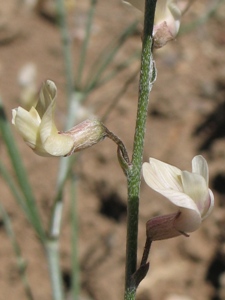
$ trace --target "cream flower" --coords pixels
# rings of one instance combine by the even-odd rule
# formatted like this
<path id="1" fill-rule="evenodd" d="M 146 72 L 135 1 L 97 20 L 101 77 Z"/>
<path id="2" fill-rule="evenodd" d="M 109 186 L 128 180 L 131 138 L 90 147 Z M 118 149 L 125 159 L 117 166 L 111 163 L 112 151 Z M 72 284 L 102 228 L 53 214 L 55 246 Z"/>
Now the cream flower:
<path id="1" fill-rule="evenodd" d="M 153 34 L 154 38 L 154 45 L 156 48 L 160 48 L 166 44 L 169 41 L 175 38 L 179 30 L 181 17 L 182 15 L 187 9 L 193 0 L 158 0 L 157 2 L 155 14 Z M 128 0 L 124 2 L 132 5 L 144 13 L 145 5 L 145 0 Z"/>
<path id="2" fill-rule="evenodd" d="M 192 172 L 182 171 L 175 167 L 150 157 L 150 163 L 143 163 L 143 176 L 145 181 L 151 188 L 164 196 L 171 202 L 178 207 L 178 211 L 176 214 L 170 215 L 169 220 L 172 235 L 175 236 L 179 233 L 185 234 L 197 230 L 202 222 L 212 211 L 214 203 L 214 197 L 212 192 L 208 187 L 208 166 L 206 160 L 200 155 L 194 157 L 192 161 Z M 154 226 L 156 225 L 157 217 L 155 217 Z M 166 218 L 164 218 L 164 223 L 166 223 Z M 169 236 L 165 238 L 171 237 Z"/>
<path id="3" fill-rule="evenodd" d="M 56 127 L 54 120 L 54 114 L 57 90 L 54 82 L 47 80 L 43 85 L 39 96 L 39 100 L 34 108 L 33 107 L 28 111 L 20 107 L 12 110 L 12 122 L 15 126 L 29 147 L 40 156 L 68 156 L 74 152 L 94 145 L 105 137 L 104 126 L 97 120 L 87 120 L 79 124 L 68 131 L 64 132 L 59 132 Z"/>

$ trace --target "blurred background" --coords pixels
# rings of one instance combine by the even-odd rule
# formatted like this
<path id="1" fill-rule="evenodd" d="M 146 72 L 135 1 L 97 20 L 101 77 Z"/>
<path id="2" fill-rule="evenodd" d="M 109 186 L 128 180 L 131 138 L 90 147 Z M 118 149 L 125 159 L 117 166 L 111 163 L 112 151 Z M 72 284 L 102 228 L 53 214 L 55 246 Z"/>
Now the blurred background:
<path id="1" fill-rule="evenodd" d="M 144 162 L 153 157 L 183 169 L 191 171 L 191 160 L 197 154 L 202 154 L 208 161 L 210 173 L 210 186 L 215 196 L 215 208 L 211 216 L 205 220 L 200 229 L 188 238 L 182 237 L 153 243 L 150 256 L 150 271 L 138 288 L 137 300 L 221 300 L 225 298 L 225 120 L 225 1 L 195 1 L 183 18 L 181 31 L 176 40 L 154 53 L 158 76 L 150 97 L 144 155 Z M 126 179 L 118 164 L 115 145 L 108 139 L 93 147 L 82 152 L 74 167 L 77 179 L 77 204 L 79 237 L 78 248 L 80 267 L 80 300 L 123 299 L 126 228 Z M 56 83 L 58 90 L 56 117 L 58 127 L 61 131 L 67 119 L 66 107 L 67 101 L 65 67 L 61 37 L 53 0 L 37 1 L 8 0 L 1 1 L 0 16 L 0 94 L 9 120 L 11 120 L 11 110 L 19 105 L 24 106 L 35 98 L 44 80 L 51 79 Z M 142 25 L 140 13 L 133 8 L 123 5 L 120 0 L 105 1 L 99 0 L 96 4 L 82 79 L 74 83 L 78 91 L 91 81 L 90 74 L 97 72 L 96 62 L 103 60 L 116 44 L 118 49 L 102 75 L 102 79 L 88 95 L 76 111 L 79 121 L 93 115 L 103 119 L 106 126 L 122 139 L 131 156 L 137 104 Z M 27 220 L 13 198 L 9 188 L 0 176 L 0 200 L 9 215 L 22 252 L 27 261 L 27 271 L 34 298 L 40 300 L 52 299 L 46 261 L 41 247 Z M 59 158 L 46 158 L 35 155 L 25 144 L 13 127 L 13 132 L 32 185 L 43 220 L 43 225 L 47 224 L 54 195 L 59 162 Z M 0 300 L 26 299 L 12 247 L 4 228 L 4 223 L 0 218 Z M 91 1 L 65 1 L 72 52 L 72 70 L 78 72 L 88 13 Z M 153 216 L 172 212 L 176 209 L 162 197 L 151 190 L 142 181 L 141 194 L 138 256 L 140 261 L 145 241 L 145 222 Z M 71 277 L 71 241 L 70 206 L 66 192 L 60 245 L 61 261 L 67 298 L 70 299 Z M 0 135 L 0 158 L 14 175 L 3 140 Z M 124 37 L 123 33 L 132 25 L 132 30 Z"/>

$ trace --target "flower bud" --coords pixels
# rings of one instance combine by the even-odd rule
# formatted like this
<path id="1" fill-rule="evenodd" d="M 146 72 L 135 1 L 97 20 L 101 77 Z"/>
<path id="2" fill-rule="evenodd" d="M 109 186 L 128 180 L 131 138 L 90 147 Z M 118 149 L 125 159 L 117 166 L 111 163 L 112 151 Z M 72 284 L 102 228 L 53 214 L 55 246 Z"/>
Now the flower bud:
<path id="1" fill-rule="evenodd" d="M 174 37 L 171 31 L 166 22 L 162 22 L 154 27 L 154 46 L 156 49 L 159 48 L 163 47 L 166 43 L 174 39 Z"/>
<path id="2" fill-rule="evenodd" d="M 173 40 L 177 36 L 180 26 L 181 18 L 184 13 L 189 7 L 194 0 L 158 0 L 156 6 L 154 22 L 153 34 L 154 40 L 154 47 L 159 48 L 163 47 L 167 42 Z M 145 7 L 145 0 L 125 0 L 122 2 L 132 5 L 144 13 Z"/>

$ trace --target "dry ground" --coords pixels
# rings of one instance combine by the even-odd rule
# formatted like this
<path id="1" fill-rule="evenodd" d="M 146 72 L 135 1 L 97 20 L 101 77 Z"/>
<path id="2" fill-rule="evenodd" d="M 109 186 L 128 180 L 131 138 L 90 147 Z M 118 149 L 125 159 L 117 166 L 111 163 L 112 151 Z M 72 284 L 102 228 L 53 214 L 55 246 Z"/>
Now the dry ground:
<path id="1" fill-rule="evenodd" d="M 200 229 L 188 238 L 184 237 L 153 243 L 150 258 L 151 264 L 150 271 L 140 286 L 138 292 L 138 300 L 225 300 L 225 211 L 224 207 L 225 181 L 225 8 L 224 0 L 218 11 L 206 22 L 183 34 L 162 51 L 155 53 L 158 76 L 151 95 L 144 156 L 145 161 L 151 156 L 167 162 L 182 169 L 191 170 L 191 159 L 197 154 L 203 154 L 208 161 L 210 172 L 210 185 L 215 195 L 215 208 L 211 216 L 205 221 Z M 126 220 L 126 181 L 117 161 L 116 148 L 111 141 L 106 140 L 92 148 L 84 151 L 77 165 L 78 183 L 79 246 L 81 293 L 81 299 L 108 300 L 122 299 L 124 271 Z M 21 1 L 19 9 L 15 0 L 1 2 L 0 19 L 0 91 L 9 119 L 11 118 L 11 109 L 19 105 L 20 88 L 17 80 L 20 69 L 29 61 L 37 66 L 37 87 L 47 78 L 55 81 L 59 90 L 58 99 L 57 119 L 60 127 L 66 119 L 65 106 L 65 79 L 59 31 L 55 24 L 35 10 L 30 10 Z M 1 200 L 11 217 L 18 241 L 28 262 L 28 273 L 35 299 L 42 300 L 51 299 L 51 295 L 47 267 L 43 253 L 23 214 L 18 208 L 4 182 L 0 178 L 1 190 Z M 139 14 L 121 5 L 120 0 L 107 1 L 99 0 L 93 28 L 87 63 L 85 71 L 87 75 L 92 61 L 104 46 L 117 37 L 121 31 Z M 58 165 L 58 158 L 50 159 L 39 157 L 32 153 L 13 129 L 17 141 L 45 223 L 47 221 L 53 196 Z M 137 102 L 138 76 L 135 78 L 125 94 L 104 123 L 122 139 L 131 154 Z M 0 300 L 26 299 L 18 273 L 11 245 L 0 222 L 0 263 Z M 145 223 L 152 216 L 170 212 L 174 209 L 167 201 L 152 191 L 143 182 L 141 191 L 139 241 L 139 260 L 144 245 L 145 231 Z M 91 94 L 86 104 L 100 117 L 131 74 L 138 66 L 137 60 L 111 82 Z M 79 51 L 83 35 L 86 14 L 89 1 L 78 1 L 75 12 L 70 12 L 70 32 L 74 48 L 74 69 L 78 66 Z M 68 221 L 70 213 L 68 198 L 66 195 L 61 242 L 62 267 L 68 292 L 70 284 L 70 229 Z M 140 31 L 131 36 L 125 46 L 120 50 L 113 63 L 114 67 L 127 58 L 129 54 L 141 48 Z M 214 1 L 198 0 L 182 20 L 186 27 L 194 20 L 200 19 Z M 0 142 L 0 157 L 9 165 L 7 155 L 4 145 Z"/>

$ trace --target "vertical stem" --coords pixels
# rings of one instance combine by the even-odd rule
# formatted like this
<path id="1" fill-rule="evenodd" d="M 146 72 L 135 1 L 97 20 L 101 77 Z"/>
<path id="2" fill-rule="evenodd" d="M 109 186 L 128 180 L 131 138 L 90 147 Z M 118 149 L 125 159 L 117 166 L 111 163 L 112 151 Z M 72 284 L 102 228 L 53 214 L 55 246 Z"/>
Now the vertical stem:
<path id="1" fill-rule="evenodd" d="M 67 87 L 67 97 L 69 102 L 70 102 L 73 95 L 74 85 L 73 64 L 72 57 L 71 44 L 68 27 L 67 24 L 66 16 L 65 1 L 63 0 L 56 0 L 56 4 L 58 19 L 58 23 L 60 30 L 62 43 L 64 60 L 65 64 L 66 81 Z"/>
<path id="2" fill-rule="evenodd" d="M 64 296 L 62 280 L 62 274 L 60 266 L 59 251 L 59 240 L 61 229 L 61 224 L 63 209 L 63 191 L 64 185 L 73 164 L 72 162 L 73 158 L 65 158 L 61 165 L 61 167 L 59 171 L 59 175 L 57 185 L 57 194 L 53 204 L 52 213 L 49 226 L 48 233 L 48 239 L 45 244 L 45 248 L 47 255 L 50 275 L 52 284 L 53 298 L 55 300 L 63 300 Z"/>
<path id="3" fill-rule="evenodd" d="M 60 187 L 52 209 L 52 214 L 49 227 L 48 234 L 48 239 L 44 245 L 46 253 L 52 288 L 53 300 L 64 300 L 64 295 L 62 277 L 62 273 L 60 265 L 59 242 L 60 233 L 61 229 L 61 223 L 63 208 L 63 204 L 62 187 Z"/>
<path id="4" fill-rule="evenodd" d="M 132 279 L 132 276 L 136 270 L 137 260 L 137 248 L 138 226 L 139 198 L 140 191 L 141 169 L 143 153 L 145 132 L 146 125 L 149 96 L 152 86 L 156 76 L 155 72 L 154 63 L 152 57 L 152 35 L 155 9 L 157 0 L 146 0 L 145 5 L 145 11 L 144 26 L 142 50 L 139 90 L 139 95 L 134 142 L 132 160 L 132 165 L 127 174 L 128 188 L 127 229 L 126 264 L 125 295 L 124 299 L 129 300 L 135 299 L 136 289 L 135 283 Z"/>
<path id="5" fill-rule="evenodd" d="M 74 163 L 75 157 L 71 157 L 69 158 L 65 158 L 61 165 L 57 185 L 57 193 L 52 210 L 52 215 L 50 221 L 48 232 L 48 239 L 45 244 L 45 248 L 47 255 L 50 275 L 52 286 L 53 296 L 53 300 L 64 300 L 64 295 L 62 279 L 62 272 L 60 267 L 59 244 L 59 240 L 61 229 L 61 224 L 63 209 L 63 193 L 64 185 Z M 73 195 L 75 195 L 75 186 L 73 189 Z M 73 199 L 74 203 L 77 199 Z M 77 245 L 74 245 L 74 248 L 76 248 Z M 72 251 L 77 251 L 76 249 L 74 250 Z M 77 255 L 77 252 L 74 254 Z"/>
<path id="6" fill-rule="evenodd" d="M 62 280 L 60 265 L 59 258 L 59 244 L 57 239 L 51 239 L 51 238 L 46 242 L 45 246 L 46 254 L 47 254 L 48 264 L 51 280 L 53 297 L 53 300 L 64 300 L 64 294 Z"/>
<path id="7" fill-rule="evenodd" d="M 73 300 L 77 300 L 79 297 L 79 271 L 78 250 L 78 218 L 76 202 L 76 183 L 77 181 L 75 175 L 74 178 L 71 178 L 71 217 L 72 241 L 72 258 L 71 262 L 72 266 L 72 298 Z"/>
<path id="8" fill-rule="evenodd" d="M 63 188 L 69 172 L 71 159 L 69 158 L 61 158 L 60 163 L 58 175 L 57 187 L 57 191 L 52 210 L 48 233 L 48 239 L 44 245 L 46 252 L 52 286 L 53 296 L 53 300 L 64 300 L 64 295 L 62 279 L 62 274 L 60 266 L 59 244 L 59 240 L 61 228 L 61 222 L 63 210 Z M 60 30 L 63 50 L 63 54 L 65 66 L 67 93 L 68 104 L 69 120 L 71 120 L 67 123 L 72 123 L 72 111 L 71 107 L 76 101 L 74 94 L 74 80 L 73 69 L 71 45 L 67 23 L 66 16 L 66 12 L 64 0 L 56 0 L 56 5 L 58 17 L 58 22 Z M 69 124 L 66 124 L 67 129 Z"/>
<path id="9" fill-rule="evenodd" d="M 89 12 L 88 17 L 86 28 L 86 33 L 84 41 L 82 45 L 81 51 L 80 54 L 78 72 L 76 86 L 80 87 L 82 79 L 83 72 L 85 64 L 85 62 L 88 46 L 90 39 L 91 27 L 92 27 L 94 12 L 95 14 L 95 9 L 97 2 L 97 0 L 90 0 L 90 8 Z"/>

